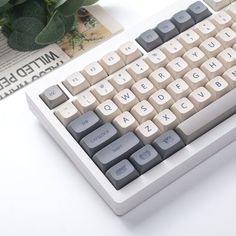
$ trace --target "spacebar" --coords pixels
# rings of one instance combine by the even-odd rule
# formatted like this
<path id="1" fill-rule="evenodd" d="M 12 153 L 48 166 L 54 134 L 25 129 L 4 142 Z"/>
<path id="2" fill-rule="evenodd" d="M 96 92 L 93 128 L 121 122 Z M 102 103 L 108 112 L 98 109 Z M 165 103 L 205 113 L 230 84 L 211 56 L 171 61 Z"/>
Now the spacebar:
<path id="1" fill-rule="evenodd" d="M 186 145 L 190 143 L 223 121 L 231 116 L 236 113 L 236 88 L 235 88 L 225 95 L 212 103 L 192 116 L 188 119 L 184 121 L 177 126 L 176 131 L 182 138 Z"/>

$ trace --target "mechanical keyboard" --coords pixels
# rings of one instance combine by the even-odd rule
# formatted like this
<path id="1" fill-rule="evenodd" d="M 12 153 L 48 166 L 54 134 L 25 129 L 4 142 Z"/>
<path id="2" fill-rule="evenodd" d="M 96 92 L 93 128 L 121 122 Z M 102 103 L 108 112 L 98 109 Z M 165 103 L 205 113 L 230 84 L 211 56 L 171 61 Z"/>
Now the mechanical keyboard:
<path id="1" fill-rule="evenodd" d="M 200 1 L 184 0 L 177 3 L 134 28 L 118 35 L 80 57 L 73 60 L 34 84 L 26 93 L 29 107 L 94 188 L 118 216 L 124 214 L 221 149 L 236 139 L 236 2 L 228 0 L 210 0 Z"/>

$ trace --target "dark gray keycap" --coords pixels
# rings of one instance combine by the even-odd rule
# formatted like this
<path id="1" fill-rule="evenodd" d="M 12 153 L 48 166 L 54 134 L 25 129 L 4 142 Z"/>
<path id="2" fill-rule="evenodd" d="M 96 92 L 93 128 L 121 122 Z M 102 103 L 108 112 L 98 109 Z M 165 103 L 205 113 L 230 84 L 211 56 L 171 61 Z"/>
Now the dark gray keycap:
<path id="1" fill-rule="evenodd" d="M 153 145 L 155 149 L 159 152 L 163 159 L 165 159 L 167 158 L 185 146 L 183 141 L 182 140 L 175 131 L 171 130 L 169 130 L 154 140 Z"/>
<path id="2" fill-rule="evenodd" d="M 162 158 L 161 157 L 158 153 L 150 144 L 146 145 L 142 148 L 138 150 L 138 151 L 131 155 L 130 160 L 132 164 L 133 164 L 140 174 L 142 174 L 144 173 L 155 166 L 161 162 L 162 162 Z"/>
<path id="3" fill-rule="evenodd" d="M 113 185 L 118 191 L 120 189 L 138 177 L 139 175 L 137 171 L 127 159 L 125 159 L 118 163 L 114 166 L 109 169 L 106 173 L 107 178 L 108 178 Z"/>
<path id="4" fill-rule="evenodd" d="M 61 90 L 59 86 L 55 85 L 54 85 L 45 90 L 44 92 L 40 94 L 41 99 L 43 100 L 50 109 L 52 109 L 63 103 L 68 99 L 64 92 Z"/>
<path id="5" fill-rule="evenodd" d="M 162 38 L 163 42 L 165 42 L 173 38 L 174 37 L 179 34 L 179 33 L 175 25 L 169 20 L 166 20 L 158 24 L 154 30 L 158 33 L 158 35 Z"/>
<path id="6" fill-rule="evenodd" d="M 198 1 L 190 5 L 188 9 L 187 10 L 188 13 L 192 16 L 196 23 L 197 23 L 212 15 L 212 14 L 209 10 L 206 5 L 205 5 L 200 1 Z"/>
<path id="7" fill-rule="evenodd" d="M 179 32 L 182 32 L 188 29 L 194 25 L 195 25 L 195 21 L 194 20 L 188 12 L 184 11 L 181 11 L 177 13 L 171 18 L 171 20 L 175 25 L 178 28 Z"/>
<path id="8" fill-rule="evenodd" d="M 67 127 L 68 131 L 70 132 L 77 142 L 78 142 L 84 137 L 99 127 L 103 124 L 103 122 L 93 111 L 89 111 L 72 121 Z"/>
<path id="9" fill-rule="evenodd" d="M 80 145 L 83 147 L 90 157 L 92 157 L 94 153 L 95 153 L 109 144 L 118 138 L 119 138 L 119 134 L 115 127 L 110 123 L 106 123 L 86 136 L 80 141 Z"/>
<path id="10" fill-rule="evenodd" d="M 130 132 L 129 132 L 118 139 L 101 150 L 94 155 L 93 158 L 94 161 L 103 172 L 105 172 L 114 165 L 122 160 L 126 158 L 128 158 L 135 152 L 142 147 L 142 143 L 141 142 L 134 133 Z"/>
<path id="11" fill-rule="evenodd" d="M 153 30 L 149 29 L 151 30 L 148 30 L 143 33 L 136 39 L 139 44 L 148 52 L 149 52 L 162 44 L 162 41 L 158 34 Z"/>
<path id="12" fill-rule="evenodd" d="M 231 91 L 211 104 L 206 107 L 195 114 L 177 126 L 176 131 L 182 138 L 187 145 L 223 121 L 229 117 L 234 114 L 236 114 L 236 88 Z"/>

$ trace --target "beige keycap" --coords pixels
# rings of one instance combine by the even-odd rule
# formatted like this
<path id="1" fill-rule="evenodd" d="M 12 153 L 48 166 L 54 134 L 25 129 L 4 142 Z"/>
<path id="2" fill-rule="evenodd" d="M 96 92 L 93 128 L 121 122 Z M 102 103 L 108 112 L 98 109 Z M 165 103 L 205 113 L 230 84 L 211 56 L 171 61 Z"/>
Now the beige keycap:
<path id="1" fill-rule="evenodd" d="M 182 58 L 180 57 L 178 57 L 176 58 L 167 64 L 167 69 L 171 74 L 174 78 L 180 78 L 182 77 L 191 69 L 186 61 Z"/>
<path id="2" fill-rule="evenodd" d="M 219 29 L 217 30 L 221 30 L 227 27 L 229 27 L 233 24 L 233 20 L 231 16 L 227 13 L 224 11 L 220 11 L 222 12 L 217 13 L 212 19 L 213 24 Z"/>
<path id="3" fill-rule="evenodd" d="M 197 112 L 197 111 L 193 104 L 188 98 L 184 97 L 185 98 L 182 98 L 172 105 L 171 109 L 178 118 L 179 121 L 181 122 L 185 120 Z"/>
<path id="4" fill-rule="evenodd" d="M 86 89 L 90 86 L 88 82 L 81 73 L 77 72 L 70 76 L 64 81 L 63 82 L 64 86 L 69 90 L 72 95 L 76 95 Z"/>
<path id="5" fill-rule="evenodd" d="M 114 95 L 115 97 L 116 91 L 109 81 L 105 81 L 105 80 L 98 83 L 92 88 L 92 92 L 99 101 L 102 102 L 108 99 L 112 99 Z"/>
<path id="6" fill-rule="evenodd" d="M 210 21 L 209 20 L 205 20 L 199 23 L 194 27 L 194 31 L 204 40 L 208 39 L 207 38 L 215 36 L 217 33 L 217 29 L 215 25 Z"/>
<path id="7" fill-rule="evenodd" d="M 157 113 L 153 107 L 148 101 L 144 100 L 134 106 L 131 110 L 132 115 L 133 115 L 138 122 L 141 123 L 145 122 L 145 121 L 153 119 L 154 117 Z"/>
<path id="8" fill-rule="evenodd" d="M 80 112 L 78 110 L 72 103 L 68 102 L 59 107 L 55 112 L 55 114 L 57 117 L 65 127 L 72 121 L 77 118 L 80 114 Z"/>
<path id="9" fill-rule="evenodd" d="M 214 101 L 213 97 L 209 91 L 204 87 L 199 87 L 190 94 L 188 98 L 194 105 L 197 110 L 201 110 L 202 109 L 208 105 L 212 102 Z"/>
<path id="10" fill-rule="evenodd" d="M 114 118 L 120 114 L 121 114 L 121 112 L 117 106 L 112 100 L 107 100 L 96 107 L 96 112 L 99 116 L 104 122 L 111 122 Z"/>
<path id="11" fill-rule="evenodd" d="M 157 91 L 156 91 L 148 100 L 155 109 L 159 112 L 172 106 L 174 102 L 174 101 L 170 95 L 166 90 L 162 89 L 161 89 Z"/>
<path id="12" fill-rule="evenodd" d="M 234 20 L 235 22 L 236 18 L 236 3 L 231 3 L 233 4 L 230 4 L 228 8 L 227 7 L 226 11 Z"/>
<path id="13" fill-rule="evenodd" d="M 227 27 L 228 28 L 226 28 L 222 30 L 218 33 L 217 33 L 216 37 L 217 39 L 225 48 L 233 46 L 236 42 L 236 34 L 232 29 Z"/>
<path id="14" fill-rule="evenodd" d="M 149 66 L 154 70 L 159 68 L 162 67 L 166 66 L 169 61 L 167 57 L 161 50 L 157 49 L 156 49 L 152 51 L 151 51 L 145 59 L 144 59 Z"/>
<path id="15" fill-rule="evenodd" d="M 149 78 L 155 87 L 159 89 L 164 88 L 173 81 L 174 81 L 174 80 L 170 73 L 163 67 L 161 68 L 160 68 L 151 73 L 150 77 Z"/>
<path id="16" fill-rule="evenodd" d="M 131 113 L 126 111 L 117 116 L 113 121 L 114 126 L 116 127 L 121 134 L 122 135 L 130 131 L 134 131 L 138 126 L 139 125 L 135 118 L 134 117 Z"/>
<path id="17" fill-rule="evenodd" d="M 218 99 L 219 98 L 231 90 L 230 89 L 228 82 L 221 77 L 222 76 L 217 76 L 217 77 L 211 80 L 206 84 L 206 88 L 210 91 L 214 98 L 214 99 Z"/>
<path id="18" fill-rule="evenodd" d="M 148 64 L 143 60 L 141 59 L 136 60 L 135 62 L 131 63 L 129 67 L 128 66 L 128 71 L 131 76 L 137 81 L 143 78 L 145 78 L 149 76 L 152 71 Z"/>
<path id="19" fill-rule="evenodd" d="M 131 110 L 132 107 L 140 101 L 138 99 L 130 89 L 125 89 L 121 91 L 115 96 L 114 95 L 113 101 L 114 101 L 121 111 L 127 111 Z"/>
<path id="20" fill-rule="evenodd" d="M 211 38 L 205 40 L 205 41 L 200 44 L 200 48 L 208 57 L 209 58 L 214 57 L 220 53 L 223 49 L 223 47 L 219 41 L 212 37 L 209 37 Z"/>
<path id="21" fill-rule="evenodd" d="M 172 96 L 175 101 L 179 100 L 180 98 L 188 96 L 191 92 L 191 90 L 187 83 L 182 79 L 178 79 L 176 80 L 175 80 L 171 83 L 168 85 L 166 89 L 171 96 Z"/>
<path id="22" fill-rule="evenodd" d="M 111 52 L 107 54 L 100 60 L 100 63 L 102 66 L 106 71 L 109 75 L 117 71 L 126 65 L 124 63 L 121 59 L 119 55 L 115 52 Z"/>
<path id="23" fill-rule="evenodd" d="M 201 68 L 201 70 L 205 73 L 209 80 L 210 79 L 211 79 L 219 75 L 222 75 L 224 73 L 225 69 L 223 66 L 223 64 L 217 59 L 213 57 L 214 58 L 211 58 L 202 64 L 200 68 Z"/>
<path id="24" fill-rule="evenodd" d="M 119 47 L 118 51 L 117 51 L 119 55 L 125 63 L 126 64 L 128 64 L 142 56 L 142 54 L 139 49 L 138 49 L 134 43 L 130 42 L 127 42 L 123 44 Z"/>
<path id="25" fill-rule="evenodd" d="M 232 67 L 236 64 L 236 52 L 235 50 L 231 48 L 228 48 L 224 50 L 217 56 L 217 60 L 218 58 L 227 70 L 228 69 Z"/>
<path id="26" fill-rule="evenodd" d="M 218 11 L 224 8 L 225 7 L 230 4 L 230 0 L 204 0 L 213 10 Z"/>
<path id="27" fill-rule="evenodd" d="M 184 46 L 184 48 L 188 50 L 199 46 L 201 42 L 201 38 L 200 37 L 196 32 L 191 29 L 188 30 L 180 34 L 178 38 L 179 42 Z"/>
<path id="28" fill-rule="evenodd" d="M 140 125 L 136 128 L 135 132 L 137 135 L 141 140 L 144 144 L 149 144 L 153 142 L 161 133 L 158 127 L 150 120 L 148 120 Z"/>
<path id="29" fill-rule="evenodd" d="M 185 50 L 182 44 L 176 39 L 173 39 L 167 42 L 162 45 L 161 50 L 166 54 L 169 59 L 174 59 L 174 58 L 182 56 L 185 52 Z"/>
<path id="30" fill-rule="evenodd" d="M 137 96 L 140 101 L 148 99 L 156 90 L 153 84 L 146 78 L 143 79 L 137 82 L 133 85 L 131 89 L 133 93 Z"/>
<path id="31" fill-rule="evenodd" d="M 107 76 L 107 74 L 100 64 L 98 62 L 94 62 L 85 67 L 83 71 L 81 73 L 83 74 L 90 84 L 91 85 L 92 85 L 98 82 L 103 79 Z"/>
<path id="32" fill-rule="evenodd" d="M 231 87 L 232 88 L 236 88 L 236 66 L 233 67 L 229 69 L 223 74 L 223 78 L 228 82 Z"/>
<path id="33" fill-rule="evenodd" d="M 126 70 L 121 70 L 117 72 L 110 77 L 109 82 L 114 86 L 117 91 L 120 91 L 126 88 L 130 88 L 135 82 L 134 80 Z"/>
<path id="34" fill-rule="evenodd" d="M 162 133 L 163 132 L 168 131 L 168 130 L 173 129 L 177 127 L 179 123 L 178 119 L 174 113 L 169 109 L 165 109 L 159 113 L 154 117 L 153 122 L 158 126 Z"/>
<path id="35" fill-rule="evenodd" d="M 88 111 L 94 111 L 98 104 L 98 102 L 95 96 L 89 91 L 84 91 L 78 95 L 76 100 L 74 101 L 74 105 L 78 108 L 81 113 L 84 113 Z"/>
<path id="36" fill-rule="evenodd" d="M 193 48 L 189 50 L 185 53 L 183 57 L 188 64 L 193 68 L 198 67 L 202 64 L 207 60 L 207 58 L 204 52 L 202 52 L 199 48 L 195 47 L 196 48 Z"/>

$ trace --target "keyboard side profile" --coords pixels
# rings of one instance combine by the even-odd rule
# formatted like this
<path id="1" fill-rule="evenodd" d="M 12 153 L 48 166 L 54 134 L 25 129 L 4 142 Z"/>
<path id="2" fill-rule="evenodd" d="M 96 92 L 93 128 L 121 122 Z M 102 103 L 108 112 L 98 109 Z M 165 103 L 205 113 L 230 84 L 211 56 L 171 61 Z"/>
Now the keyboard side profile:
<path id="1" fill-rule="evenodd" d="M 141 33 L 153 28 L 159 23 L 170 18 L 178 12 L 189 7 L 195 1 L 185 0 L 177 3 L 165 10 L 140 24 L 135 28 L 118 35 L 89 52 L 74 60 L 34 84 L 27 92 L 27 100 L 30 108 L 47 130 L 94 188 L 113 210 L 118 215 L 122 215 L 129 211 L 160 190 L 184 174 L 216 152 L 235 140 L 236 136 L 236 88 L 231 86 L 230 91 L 220 96 L 208 105 L 198 109 L 197 113 L 193 113 L 174 126 L 175 134 L 179 135 L 184 145 L 173 154 L 169 154 L 164 158 L 166 152 L 161 153 L 160 148 L 158 149 L 163 159 L 154 165 L 151 169 L 145 170 L 136 168 L 135 172 L 130 169 L 133 180 L 125 186 L 110 182 L 113 174 L 112 167 L 119 163 L 115 162 L 111 165 L 113 166 L 94 163 L 94 160 L 99 160 L 108 153 L 109 155 L 110 148 L 105 153 L 104 149 L 113 143 L 118 139 L 116 132 L 109 123 L 112 122 L 106 122 L 105 132 L 111 132 L 114 139 L 99 150 L 89 148 L 87 149 L 78 144 L 80 136 L 77 141 L 65 127 L 72 124 L 61 122 L 56 115 L 56 109 L 49 109 L 50 104 L 45 104 L 42 97 L 43 91 L 52 86 L 58 85 L 64 95 L 67 102 L 73 103 L 77 94 L 74 97 L 65 85 L 64 80 L 76 72 L 80 71 L 93 61 L 100 61 L 106 52 L 116 51 L 119 46 L 126 42 L 132 42 L 142 54 L 141 58 L 145 57 L 154 49 L 154 45 L 149 45 L 145 47 L 145 43 L 138 37 Z M 118 133 L 122 133 L 119 137 L 128 140 L 122 142 L 132 146 L 131 141 L 134 140 L 134 146 L 140 149 L 139 142 L 135 142 L 133 132 L 129 133 L 120 129 Z M 159 145 L 158 138 L 161 134 L 153 141 L 148 140 L 145 146 L 152 144 L 152 146 Z M 123 67 L 131 74 L 130 69 L 130 62 Z M 134 162 L 136 157 L 130 153 L 126 155 L 132 156 Z M 121 158 L 121 162 L 127 160 L 127 158 Z M 173 137 L 173 132 L 166 137 Z M 146 142 L 144 137 L 140 143 Z M 215 9 L 218 10 L 219 6 L 218 4 Z M 57 103 L 53 105 L 57 109 Z M 184 76 L 179 74 L 178 78 Z M 111 71 L 111 75 L 116 72 Z M 143 78 L 139 78 L 136 83 Z M 167 37 L 166 42 L 170 41 Z M 212 58 L 208 56 L 207 60 Z M 181 116 L 177 119 L 181 120 Z M 133 149 L 132 153 L 136 153 Z M 82 139 L 87 144 L 87 141 Z M 136 172 L 139 173 L 136 177 Z M 177 58 L 176 55 L 173 60 Z M 137 118 L 141 119 L 139 115 Z M 148 150 L 150 153 L 150 146 Z M 124 165 L 128 166 L 126 162 Z"/>

